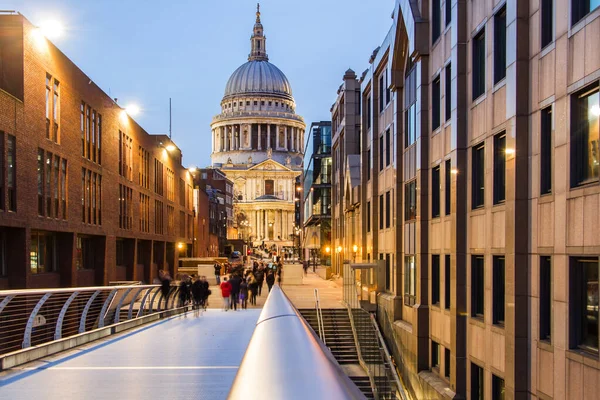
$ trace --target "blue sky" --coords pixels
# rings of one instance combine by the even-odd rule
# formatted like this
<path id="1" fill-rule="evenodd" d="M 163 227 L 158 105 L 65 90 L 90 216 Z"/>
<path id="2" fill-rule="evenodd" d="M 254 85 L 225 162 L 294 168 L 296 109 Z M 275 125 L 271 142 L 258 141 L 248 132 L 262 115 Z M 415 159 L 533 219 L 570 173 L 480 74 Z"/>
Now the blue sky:
<path id="1" fill-rule="evenodd" d="M 52 18 L 61 21 L 66 27 L 65 35 L 53 42 L 102 88 L 122 105 L 138 103 L 143 111 L 136 119 L 149 133 L 167 133 L 169 126 L 168 103 L 171 96 L 173 104 L 173 139 L 183 151 L 185 165 L 206 166 L 210 164 L 210 124 L 212 117 L 220 111 L 220 101 L 230 74 L 247 60 L 256 7 L 255 0 L 174 0 L 170 1 L 140 0 L 5 0 L 1 8 L 19 11 L 35 25 Z M 262 0 L 261 11 L 270 61 L 279 67 L 290 80 L 298 111 L 308 125 L 313 121 L 330 119 L 330 109 L 344 73 L 350 67 L 360 75 L 368 66 L 368 59 L 372 52 L 383 40 L 391 25 L 394 0 Z"/>

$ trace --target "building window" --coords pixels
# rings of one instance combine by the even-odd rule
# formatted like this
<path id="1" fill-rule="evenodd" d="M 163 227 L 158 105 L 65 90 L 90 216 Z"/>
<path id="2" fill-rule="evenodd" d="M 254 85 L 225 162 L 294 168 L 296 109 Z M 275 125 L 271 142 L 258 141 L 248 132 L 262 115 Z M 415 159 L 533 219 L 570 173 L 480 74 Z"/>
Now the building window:
<path id="1" fill-rule="evenodd" d="M 102 212 L 101 203 L 102 190 L 101 189 L 101 175 L 86 169 L 82 167 L 82 222 L 94 225 L 101 225 Z"/>
<path id="2" fill-rule="evenodd" d="M 451 356 L 450 349 L 446 348 L 444 350 L 444 356 L 445 372 L 444 374 L 446 378 L 450 379 L 451 369 Z"/>
<path id="3" fill-rule="evenodd" d="M 384 151 L 384 137 L 382 134 L 379 138 L 379 171 L 382 171 L 384 167 L 385 156 Z"/>
<path id="4" fill-rule="evenodd" d="M 367 180 L 370 181 L 371 177 L 371 171 L 372 167 L 371 158 L 371 150 L 370 147 L 367 151 Z"/>
<path id="5" fill-rule="evenodd" d="M 62 158 L 61 165 L 61 210 L 62 218 L 66 220 L 67 218 L 67 160 Z"/>
<path id="6" fill-rule="evenodd" d="M 417 120 L 417 109 L 416 105 L 417 91 L 417 78 L 416 67 L 409 58 L 407 65 L 407 72 L 405 80 L 405 103 L 406 107 L 405 112 L 405 148 L 413 144 L 416 140 L 417 130 L 416 132 Z"/>
<path id="7" fill-rule="evenodd" d="M 441 32 L 441 7 L 440 0 L 434 0 L 431 2 L 432 12 L 432 44 L 435 43 L 440 36 Z"/>
<path id="8" fill-rule="evenodd" d="M 451 14 L 452 5 L 451 0 L 446 0 L 445 5 L 445 22 L 447 27 L 451 22 L 452 20 L 452 12 Z"/>
<path id="9" fill-rule="evenodd" d="M 17 181 L 16 176 L 17 160 L 16 141 L 16 137 L 12 135 L 7 135 L 7 185 L 8 195 L 7 199 L 8 201 L 8 210 L 15 212 L 17 211 Z"/>
<path id="10" fill-rule="evenodd" d="M 432 287 L 431 292 L 432 293 L 431 298 L 431 304 L 439 306 L 440 302 L 440 255 L 432 255 L 431 283 Z"/>
<path id="11" fill-rule="evenodd" d="M 385 272 L 386 286 L 386 290 L 391 290 L 391 255 L 392 254 L 389 253 L 385 254 Z"/>
<path id="12" fill-rule="evenodd" d="M 366 121 L 367 129 L 369 129 L 371 128 L 372 120 L 371 99 L 370 95 L 367 99 L 366 109 L 367 111 L 366 117 L 367 119 Z"/>
<path id="13" fill-rule="evenodd" d="M 445 309 L 451 309 L 451 255 L 445 255 L 445 265 L 444 263 L 445 271 L 444 281 L 445 287 Z"/>
<path id="14" fill-rule="evenodd" d="M 571 6 L 572 18 L 572 25 L 575 24 L 592 11 L 596 9 L 600 4 L 600 0 L 572 0 Z"/>
<path id="15" fill-rule="evenodd" d="M 54 209 L 53 211 L 55 218 L 59 218 L 60 207 L 60 192 L 59 194 L 60 186 L 60 157 L 56 155 L 54 157 L 54 166 L 53 164 L 54 170 L 53 182 L 54 190 L 53 197 L 54 205 Z"/>
<path id="16" fill-rule="evenodd" d="M 445 215 L 450 215 L 451 213 L 451 160 L 446 160 L 445 165 Z"/>
<path id="17" fill-rule="evenodd" d="M 367 232 L 371 232 L 371 201 L 367 202 L 366 217 L 367 223 L 366 221 L 367 227 Z"/>
<path id="18" fill-rule="evenodd" d="M 493 316 L 493 323 L 495 324 L 504 325 L 505 315 L 505 258 L 502 256 L 493 256 L 493 296 L 492 300 Z"/>
<path id="19" fill-rule="evenodd" d="M 484 369 L 471 362 L 471 400 L 484 400 Z"/>
<path id="20" fill-rule="evenodd" d="M 385 196 L 381 195 L 379 197 L 379 228 L 381 231 L 384 227 L 384 197 Z"/>
<path id="21" fill-rule="evenodd" d="M 492 400 L 504 400 L 505 398 L 505 385 L 504 380 L 493 374 L 492 375 Z"/>
<path id="22" fill-rule="evenodd" d="M 409 183 L 405 184 L 405 221 L 416 220 L 417 210 L 416 187 L 416 180 L 414 180 Z"/>
<path id="23" fill-rule="evenodd" d="M 265 180 L 265 195 L 274 195 L 274 181 L 272 180 Z"/>
<path id="24" fill-rule="evenodd" d="M 385 213 L 385 224 L 386 228 L 390 228 L 391 224 L 391 208 L 392 210 L 390 191 L 387 191 L 385 195 L 386 200 L 385 202 L 386 206 Z"/>
<path id="25" fill-rule="evenodd" d="M 571 97 L 571 187 L 574 187 L 598 180 L 600 156 L 599 140 L 600 111 L 598 82 Z"/>
<path id="26" fill-rule="evenodd" d="M 46 138 L 51 140 L 51 112 L 52 90 L 51 86 L 52 84 L 52 78 L 50 74 L 46 74 L 46 81 L 45 104 L 46 126 Z"/>
<path id="27" fill-rule="evenodd" d="M 93 270 L 98 259 L 102 260 L 102 255 L 100 252 L 96 253 L 96 248 L 93 237 L 77 235 L 76 252 L 76 266 L 77 270 Z"/>
<path id="28" fill-rule="evenodd" d="M 541 110 L 540 139 L 540 195 L 551 193 L 552 189 L 552 110 L 551 106 Z"/>
<path id="29" fill-rule="evenodd" d="M 52 153 L 46 152 L 45 169 L 45 189 L 46 217 L 53 217 L 52 210 L 52 182 L 51 184 L 52 178 Z"/>
<path id="30" fill-rule="evenodd" d="M 30 250 L 30 269 L 32 274 L 35 274 L 51 272 L 55 272 L 57 265 L 57 258 L 55 234 L 54 233 L 38 231 L 31 231 Z"/>
<path id="31" fill-rule="evenodd" d="M 570 340 L 571 348 L 577 348 L 597 354 L 599 337 L 598 332 L 599 310 L 598 295 L 599 261 L 597 257 L 583 258 L 575 257 L 570 259 L 570 293 L 569 316 L 570 326 Z"/>
<path id="32" fill-rule="evenodd" d="M 438 165 L 432 169 L 432 218 L 440 217 L 440 189 L 441 191 L 440 182 L 440 166 Z"/>
<path id="33" fill-rule="evenodd" d="M 445 120 L 448 121 L 451 119 L 452 97 L 452 79 L 451 64 L 448 64 L 445 69 Z"/>
<path id="34" fill-rule="evenodd" d="M 542 49 L 553 41 L 554 26 L 553 19 L 553 0 L 541 0 L 540 4 L 541 10 L 541 47 Z"/>
<path id="35" fill-rule="evenodd" d="M 155 193 L 161 196 L 163 195 L 164 188 L 163 181 L 163 164 L 155 158 L 154 181 L 154 189 Z"/>
<path id="36" fill-rule="evenodd" d="M 551 280 L 552 276 L 551 267 L 551 256 L 540 256 L 539 287 L 539 340 L 551 341 L 551 315 L 552 289 Z"/>
<path id="37" fill-rule="evenodd" d="M 37 163 L 37 201 L 38 215 L 43 216 L 45 215 L 45 209 L 44 202 L 45 204 L 44 191 L 44 150 L 38 148 Z"/>
<path id="38" fill-rule="evenodd" d="M 432 131 L 434 131 L 440 127 L 441 119 L 441 86 L 440 77 L 439 75 L 432 81 Z"/>
<path id="39" fill-rule="evenodd" d="M 431 366 L 432 370 L 437 370 L 438 372 L 440 368 L 441 354 L 441 346 L 436 342 L 432 340 L 431 345 Z"/>
<path id="40" fill-rule="evenodd" d="M 391 134 L 390 129 L 386 129 L 385 135 L 386 143 L 385 142 L 386 148 L 385 152 L 386 160 L 386 166 L 389 166 L 391 163 L 391 152 L 392 148 L 391 139 Z"/>
<path id="41" fill-rule="evenodd" d="M 482 143 L 472 148 L 472 208 L 475 209 L 484 206 L 484 191 L 485 169 L 485 151 L 484 144 Z"/>
<path id="42" fill-rule="evenodd" d="M 6 170 L 5 165 L 5 137 L 4 132 L 0 131 L 0 210 L 5 210 L 5 174 Z"/>
<path id="43" fill-rule="evenodd" d="M 484 314 L 484 257 L 479 255 L 473 255 L 471 259 L 471 317 L 483 318 Z"/>
<path id="44" fill-rule="evenodd" d="M 405 305 L 410 306 L 414 305 L 416 302 L 416 274 L 415 255 L 405 256 L 404 265 L 404 301 Z"/>
<path id="45" fill-rule="evenodd" d="M 504 131 L 494 137 L 494 156 L 493 187 L 493 196 L 494 204 L 504 203 L 506 195 L 506 135 Z"/>
<path id="46" fill-rule="evenodd" d="M 506 6 L 503 6 L 494 16 L 494 84 L 496 84 L 506 77 L 506 49 L 507 48 L 506 41 Z"/>
<path id="47" fill-rule="evenodd" d="M 472 99 L 474 100 L 484 94 L 485 90 L 485 57 L 486 59 L 485 50 L 485 29 L 483 29 L 473 38 L 472 53 Z"/>
<path id="48" fill-rule="evenodd" d="M 155 211 L 154 215 L 155 219 L 155 228 L 154 233 L 157 234 L 164 234 L 164 217 L 163 204 L 160 200 L 155 200 L 155 207 L 154 211 Z"/>
<path id="49" fill-rule="evenodd" d="M 132 207 L 133 203 L 133 190 L 128 187 L 123 185 L 119 185 L 119 228 L 128 230 L 132 229 L 133 215 Z"/>

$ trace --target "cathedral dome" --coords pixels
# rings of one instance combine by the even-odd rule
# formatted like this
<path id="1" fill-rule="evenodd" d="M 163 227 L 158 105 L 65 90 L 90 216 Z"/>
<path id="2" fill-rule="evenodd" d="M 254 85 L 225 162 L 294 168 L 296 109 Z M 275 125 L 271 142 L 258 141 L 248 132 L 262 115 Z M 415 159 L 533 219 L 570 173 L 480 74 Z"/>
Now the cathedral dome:
<path id="1" fill-rule="evenodd" d="M 266 60 L 253 59 L 244 64 L 234 71 L 227 83 L 225 90 L 224 99 L 231 97 L 243 95 L 269 95 L 280 96 L 293 101 L 291 86 L 287 78 L 281 70 Z"/>

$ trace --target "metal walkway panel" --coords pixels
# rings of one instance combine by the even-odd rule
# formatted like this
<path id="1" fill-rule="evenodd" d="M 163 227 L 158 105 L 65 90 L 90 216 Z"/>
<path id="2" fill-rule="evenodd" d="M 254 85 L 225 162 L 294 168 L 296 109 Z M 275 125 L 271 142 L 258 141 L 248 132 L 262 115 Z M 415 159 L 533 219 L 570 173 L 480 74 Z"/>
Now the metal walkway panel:
<path id="1" fill-rule="evenodd" d="M 192 313 L 162 321 L 105 341 L 97 342 L 62 355 L 26 365 L 0 374 L 0 398 L 5 399 L 103 399 L 225 399 L 228 393 L 253 332 L 260 313 L 259 308 L 235 312 L 231 311 L 209 310 L 200 317 L 194 317 Z"/>

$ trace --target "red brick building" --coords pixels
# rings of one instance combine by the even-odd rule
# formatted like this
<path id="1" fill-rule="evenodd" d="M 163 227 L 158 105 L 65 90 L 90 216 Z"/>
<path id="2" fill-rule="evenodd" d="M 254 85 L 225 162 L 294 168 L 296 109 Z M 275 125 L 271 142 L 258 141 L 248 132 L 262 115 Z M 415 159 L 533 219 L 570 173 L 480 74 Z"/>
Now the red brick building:
<path id="1" fill-rule="evenodd" d="M 162 267 L 176 273 L 179 254 L 191 253 L 193 230 L 192 177 L 182 165 L 181 151 L 165 135 L 150 135 L 83 72 L 21 15 L 0 15 L 0 289 L 100 285 L 116 280 L 139 280 L 151 282 Z"/>

